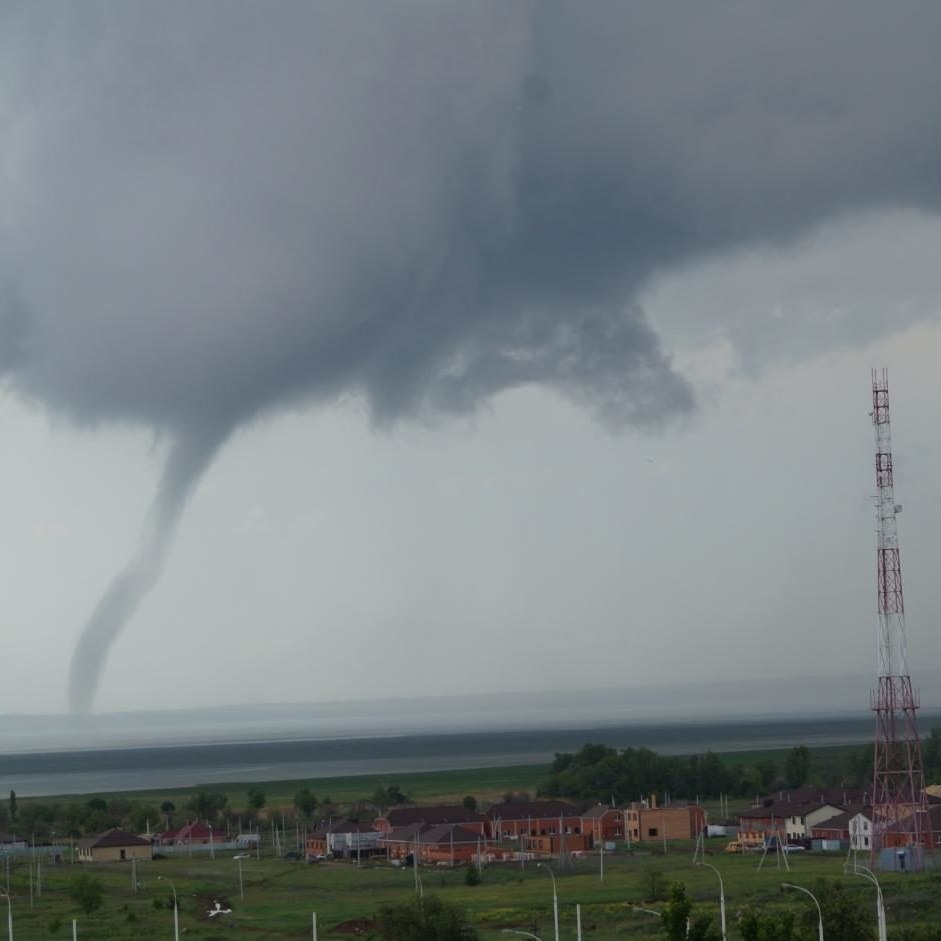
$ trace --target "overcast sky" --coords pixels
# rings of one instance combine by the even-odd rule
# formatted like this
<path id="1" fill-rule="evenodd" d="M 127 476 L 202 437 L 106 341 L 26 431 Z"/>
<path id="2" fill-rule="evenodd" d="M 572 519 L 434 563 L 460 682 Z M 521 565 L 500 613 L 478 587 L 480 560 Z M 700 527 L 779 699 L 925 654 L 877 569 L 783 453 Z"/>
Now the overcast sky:
<path id="1" fill-rule="evenodd" d="M 4 4 L 0 14 L 0 612 L 5 646 L 0 712 L 41 712 L 668 683 L 697 679 L 871 672 L 875 664 L 874 528 L 869 368 L 889 367 L 911 664 L 941 668 L 936 536 L 940 532 L 941 124 L 940 7 L 932 3 L 523 3 L 204 3 Z"/>

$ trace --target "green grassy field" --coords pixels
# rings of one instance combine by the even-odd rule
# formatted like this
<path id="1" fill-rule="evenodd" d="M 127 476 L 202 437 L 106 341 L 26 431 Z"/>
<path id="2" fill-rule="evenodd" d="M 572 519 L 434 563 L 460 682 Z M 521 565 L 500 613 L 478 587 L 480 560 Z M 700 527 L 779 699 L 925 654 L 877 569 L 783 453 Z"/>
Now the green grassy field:
<path id="1" fill-rule="evenodd" d="M 177 889 L 181 905 L 181 931 L 188 937 L 211 939 L 286 939 L 311 937 L 311 914 L 317 912 L 320 939 L 356 938 L 348 923 L 372 918 L 381 906 L 414 898 L 414 873 L 384 863 L 365 866 L 337 862 L 313 865 L 268 858 L 243 860 L 244 902 L 239 900 L 238 865 L 229 854 L 215 859 L 168 859 L 138 863 L 138 892 L 132 889 L 130 863 L 43 866 L 42 893 L 30 905 L 27 866 L 22 860 L 13 871 L 11 885 L 16 939 L 24 941 L 69 937 L 75 909 L 66 889 L 76 871 L 89 869 L 106 885 L 106 906 L 92 916 L 78 916 L 79 938 L 112 939 L 172 939 L 172 910 L 154 907 L 154 900 L 167 901 L 170 879 Z M 562 937 L 575 937 L 575 903 L 581 904 L 584 933 L 587 938 L 657 937 L 660 920 L 631 907 L 637 904 L 656 909 L 661 903 L 649 899 L 649 870 L 656 867 L 668 881 L 684 881 L 699 910 L 718 916 L 717 879 L 711 870 L 691 865 L 691 845 L 673 846 L 665 857 L 642 851 L 605 854 L 605 880 L 601 881 L 597 854 L 573 862 L 573 871 L 558 873 Z M 435 894 L 463 908 L 484 939 L 506 938 L 501 929 L 535 931 L 546 941 L 551 937 L 551 884 L 548 875 L 529 862 L 523 870 L 518 863 L 486 866 L 480 886 L 466 887 L 463 870 L 420 869 L 425 894 Z M 722 841 L 716 841 L 708 858 L 724 874 L 731 938 L 739 936 L 732 926 L 737 912 L 748 906 L 801 908 L 802 900 L 779 888 L 785 880 L 812 887 L 819 878 L 842 880 L 856 895 L 859 905 L 874 909 L 874 889 L 862 879 L 843 875 L 843 856 L 806 853 L 790 859 L 791 872 L 780 870 L 770 856 L 761 872 L 755 872 L 759 857 L 721 854 Z M 941 876 L 888 874 L 882 877 L 891 933 L 901 925 L 938 924 Z M 233 913 L 213 920 L 206 914 L 215 898 L 232 907 Z"/>
<path id="2" fill-rule="evenodd" d="M 472 794 L 482 801 L 498 800 L 502 794 L 512 790 L 534 792 L 547 775 L 548 766 L 540 764 L 502 767 L 369 775 L 243 783 L 217 783 L 205 786 L 226 795 L 231 807 L 244 807 L 248 788 L 259 787 L 265 792 L 268 808 L 292 806 L 294 795 L 303 787 L 308 787 L 322 800 L 329 796 L 335 804 L 345 804 L 369 798 L 377 788 L 397 783 L 412 800 L 425 803 L 433 801 L 460 801 L 466 794 Z M 121 792 L 104 792 L 97 795 L 106 799 L 119 798 L 159 804 L 168 799 L 180 806 L 200 786 L 197 782 L 193 787 Z M 60 801 L 87 801 L 91 794 L 36 798 L 37 802 Z M 33 799 L 22 799 L 23 806 Z"/>

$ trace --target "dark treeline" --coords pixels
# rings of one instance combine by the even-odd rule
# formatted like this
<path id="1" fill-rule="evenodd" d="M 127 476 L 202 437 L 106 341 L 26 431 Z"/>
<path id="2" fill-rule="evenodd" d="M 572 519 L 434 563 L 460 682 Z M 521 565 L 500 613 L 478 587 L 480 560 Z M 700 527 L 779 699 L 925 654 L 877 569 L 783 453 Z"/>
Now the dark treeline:
<path id="1" fill-rule="evenodd" d="M 574 799 L 624 802 L 666 792 L 673 798 L 690 800 L 716 798 L 721 794 L 735 796 L 753 796 L 786 787 L 793 788 L 811 784 L 823 787 L 840 786 L 866 789 L 872 781 L 872 746 L 864 745 L 839 753 L 824 751 L 816 754 L 804 746 L 795 746 L 780 763 L 765 757 L 746 763 L 708 751 L 693 756 L 664 756 L 645 748 L 617 750 L 601 744 L 587 744 L 576 753 L 557 753 L 551 765 L 549 777 L 540 790 L 544 796 Z M 922 750 L 927 783 L 941 780 L 941 728 L 933 728 L 923 743 Z"/>

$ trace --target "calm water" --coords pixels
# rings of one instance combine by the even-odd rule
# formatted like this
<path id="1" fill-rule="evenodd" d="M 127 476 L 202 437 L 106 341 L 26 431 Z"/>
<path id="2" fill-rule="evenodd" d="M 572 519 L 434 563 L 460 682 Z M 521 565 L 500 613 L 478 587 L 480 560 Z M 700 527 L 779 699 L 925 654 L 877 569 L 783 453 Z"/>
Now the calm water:
<path id="1" fill-rule="evenodd" d="M 230 782 L 306 779 L 386 772 L 397 773 L 547 762 L 556 751 L 573 751 L 587 742 L 602 742 L 615 747 L 648 747 L 665 753 L 680 754 L 703 750 L 730 751 L 789 747 L 795 744 L 820 745 L 865 742 L 872 736 L 870 717 L 825 720 L 801 719 L 748 722 L 719 721 L 699 723 L 600 725 L 561 729 L 540 728 L 454 733 L 396 735 L 211 742 L 154 746 L 37 751 L 0 755 L 0 788 L 29 796 L 159 788 Z M 925 717 L 926 728 L 933 721 Z"/>

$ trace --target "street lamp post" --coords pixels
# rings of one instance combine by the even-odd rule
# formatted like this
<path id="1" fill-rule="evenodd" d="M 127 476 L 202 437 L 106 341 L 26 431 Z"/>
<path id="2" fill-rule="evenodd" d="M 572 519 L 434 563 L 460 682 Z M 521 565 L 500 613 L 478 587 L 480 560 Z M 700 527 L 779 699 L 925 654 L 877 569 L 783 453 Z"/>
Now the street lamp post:
<path id="1" fill-rule="evenodd" d="M 12 905 L 10 896 L 6 890 L 0 888 L 0 894 L 6 898 L 8 909 L 7 927 L 8 931 L 8 941 L 13 941 L 14 936 L 13 931 Z"/>
<path id="2" fill-rule="evenodd" d="M 174 883 L 169 879 L 162 875 L 158 875 L 158 880 L 167 881 L 171 888 L 173 894 L 174 904 L 174 915 L 173 919 L 174 931 L 174 937 L 175 941 L 180 941 L 179 923 L 178 914 L 178 902 L 177 895 Z"/>
<path id="3" fill-rule="evenodd" d="M 242 854 L 238 854 L 232 858 L 238 862 L 238 871 L 240 894 L 240 901 L 244 901 L 243 875 L 242 872 L 242 859 L 249 858 L 250 854 L 244 853 Z"/>
<path id="4" fill-rule="evenodd" d="M 663 918 L 663 913 L 659 911 L 644 908 L 636 905 L 630 907 L 634 910 L 661 918 Z M 691 926 L 691 919 L 687 916 L 686 925 L 686 936 L 689 937 Z"/>
<path id="5" fill-rule="evenodd" d="M 554 933 L 555 941 L 559 941 L 559 924 L 558 901 L 556 880 L 554 874 L 549 866 L 543 863 L 537 863 L 537 867 L 545 869 L 552 879 L 553 891 L 553 907 Z"/>
<path id="6" fill-rule="evenodd" d="M 858 865 L 854 863 L 853 869 L 844 869 L 844 873 L 856 875 L 867 879 L 875 885 L 877 892 L 877 922 L 879 941 L 887 941 L 887 931 L 885 915 L 884 899 L 880 883 L 873 872 L 867 867 Z"/>
<path id="7" fill-rule="evenodd" d="M 721 934 L 722 941 L 727 941 L 726 914 L 724 891 L 724 884 L 721 874 L 717 868 L 713 865 L 702 860 L 699 864 L 711 869 L 715 872 L 719 880 L 720 890 L 720 912 Z"/>
<path id="8" fill-rule="evenodd" d="M 814 894 L 809 890 L 803 887 L 789 883 L 782 883 L 782 887 L 788 889 L 792 889 L 800 891 L 809 896 L 814 902 L 818 911 L 818 941 L 824 941 L 824 933 L 822 911 L 819 902 Z"/>

